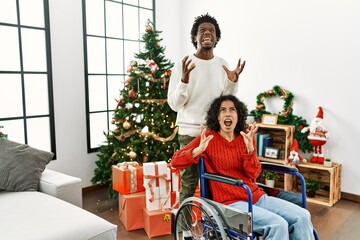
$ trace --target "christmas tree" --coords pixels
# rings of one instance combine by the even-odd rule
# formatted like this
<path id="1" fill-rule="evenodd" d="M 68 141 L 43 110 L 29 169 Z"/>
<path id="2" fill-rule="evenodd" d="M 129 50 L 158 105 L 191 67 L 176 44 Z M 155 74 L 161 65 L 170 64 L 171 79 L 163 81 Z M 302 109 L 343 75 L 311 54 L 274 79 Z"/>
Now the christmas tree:
<path id="1" fill-rule="evenodd" d="M 168 83 L 171 73 L 171 68 L 175 65 L 164 57 L 165 48 L 160 45 L 161 39 L 159 37 L 161 31 L 154 30 L 152 22 L 148 21 L 146 25 L 145 33 L 142 38 L 145 43 L 144 49 L 134 56 L 137 60 L 132 60 L 127 71 L 128 77 L 125 81 L 124 89 L 120 91 L 120 98 L 114 104 L 115 109 L 112 121 L 114 128 L 107 133 L 104 133 L 106 140 L 105 144 L 101 145 L 98 154 L 99 159 L 96 162 L 97 167 L 94 172 L 92 183 L 108 184 L 110 197 L 116 197 L 116 193 L 112 188 L 112 166 L 122 162 L 136 161 L 140 164 L 150 161 L 165 161 L 169 162 L 175 150 L 178 149 L 177 132 L 177 127 L 175 126 L 176 114 L 167 103 L 167 93 Z"/>

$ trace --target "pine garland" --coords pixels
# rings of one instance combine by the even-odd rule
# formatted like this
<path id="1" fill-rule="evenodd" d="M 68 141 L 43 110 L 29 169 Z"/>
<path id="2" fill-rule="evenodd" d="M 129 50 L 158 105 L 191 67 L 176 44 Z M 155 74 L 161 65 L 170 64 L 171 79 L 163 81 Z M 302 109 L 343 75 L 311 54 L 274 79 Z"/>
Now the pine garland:
<path id="1" fill-rule="evenodd" d="M 304 133 L 300 132 L 303 128 L 308 126 L 307 121 L 300 116 L 293 115 L 293 103 L 294 95 L 290 92 L 284 89 L 279 86 L 275 85 L 272 89 L 263 92 L 257 95 L 257 107 L 249 113 L 257 119 L 261 119 L 263 114 L 273 114 L 266 110 L 266 106 L 264 102 L 266 99 L 277 96 L 284 101 L 283 108 L 281 112 L 277 113 L 278 117 L 278 124 L 285 124 L 294 125 L 295 129 L 294 138 L 298 140 L 299 147 L 302 151 L 307 152 L 305 151 L 311 152 L 313 151 L 313 147 L 309 142 L 307 138 L 308 132 Z"/>

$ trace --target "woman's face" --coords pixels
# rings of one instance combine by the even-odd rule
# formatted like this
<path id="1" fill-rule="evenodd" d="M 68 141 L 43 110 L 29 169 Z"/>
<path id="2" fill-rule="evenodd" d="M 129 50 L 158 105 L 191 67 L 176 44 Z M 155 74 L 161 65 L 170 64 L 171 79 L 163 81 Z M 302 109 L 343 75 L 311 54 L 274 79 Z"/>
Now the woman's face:
<path id="1" fill-rule="evenodd" d="M 238 121 L 238 117 L 237 110 L 235 107 L 234 103 L 230 100 L 226 100 L 222 102 L 219 110 L 218 119 L 220 126 L 220 131 L 226 133 L 230 133 L 234 132 L 234 130 Z"/>

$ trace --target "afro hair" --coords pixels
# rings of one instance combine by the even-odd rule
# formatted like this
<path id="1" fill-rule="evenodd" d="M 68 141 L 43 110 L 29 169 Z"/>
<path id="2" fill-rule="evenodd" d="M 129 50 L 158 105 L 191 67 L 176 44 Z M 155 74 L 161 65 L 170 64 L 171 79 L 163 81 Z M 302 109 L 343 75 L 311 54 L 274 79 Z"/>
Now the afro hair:
<path id="1" fill-rule="evenodd" d="M 218 42 L 220 40 L 221 36 L 221 31 L 217 21 L 215 18 L 206 13 L 206 14 L 195 17 L 195 18 L 191 31 L 191 41 L 196 50 L 197 48 L 197 44 L 195 40 L 196 38 L 199 25 L 206 22 L 206 23 L 210 23 L 214 25 L 216 30 L 216 34 L 217 40 Z M 214 47 L 216 47 L 217 43 L 216 41 Z"/>

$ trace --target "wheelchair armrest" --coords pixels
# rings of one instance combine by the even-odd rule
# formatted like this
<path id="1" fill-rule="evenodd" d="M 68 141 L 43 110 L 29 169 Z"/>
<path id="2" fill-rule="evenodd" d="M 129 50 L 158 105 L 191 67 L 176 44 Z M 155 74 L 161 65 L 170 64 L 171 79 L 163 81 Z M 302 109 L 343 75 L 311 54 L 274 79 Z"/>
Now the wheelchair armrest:
<path id="1" fill-rule="evenodd" d="M 298 172 L 298 169 L 296 167 L 292 166 L 285 165 L 274 163 L 265 162 L 261 162 L 262 166 L 262 169 L 265 170 L 274 171 L 283 173 L 290 172 Z"/>
<path id="2" fill-rule="evenodd" d="M 224 176 L 207 173 L 204 173 L 204 178 L 206 179 L 213 180 L 226 183 L 229 184 L 238 186 L 242 186 L 243 185 L 243 181 L 239 179 L 232 178 Z"/>

